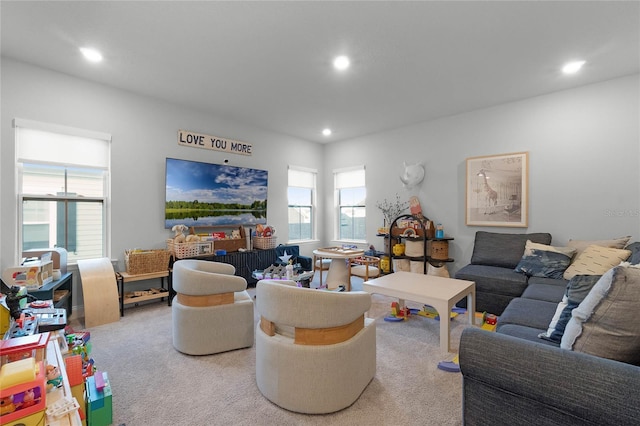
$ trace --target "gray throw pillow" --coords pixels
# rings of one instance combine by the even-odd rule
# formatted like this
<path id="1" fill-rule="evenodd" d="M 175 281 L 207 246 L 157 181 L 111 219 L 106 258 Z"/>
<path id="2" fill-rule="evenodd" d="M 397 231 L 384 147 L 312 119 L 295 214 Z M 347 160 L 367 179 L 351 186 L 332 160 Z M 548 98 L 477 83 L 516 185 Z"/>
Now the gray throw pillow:
<path id="1" fill-rule="evenodd" d="M 580 305 L 574 309 L 561 341 L 561 347 L 627 363 L 640 366 L 640 329 L 637 324 L 638 312 L 640 308 L 640 268 L 626 263 L 615 267 L 606 272 L 595 285 Z"/>
<path id="2" fill-rule="evenodd" d="M 568 282 L 565 297 L 560 303 L 558 309 L 551 322 L 547 332 L 539 334 L 538 337 L 558 343 L 560 343 L 567 324 L 570 320 L 572 311 L 584 300 L 593 287 L 600 279 L 601 275 L 576 275 Z"/>
<path id="3" fill-rule="evenodd" d="M 625 247 L 625 249 L 631 251 L 631 254 L 628 260 L 629 263 L 633 265 L 636 264 L 640 264 L 640 242 L 634 242 Z"/>
<path id="4" fill-rule="evenodd" d="M 496 233 L 481 231 L 476 232 L 473 252 L 470 264 L 503 267 L 513 269 L 517 266 L 523 256 L 527 240 L 541 244 L 551 244 L 551 234 L 547 233 L 516 234 L 500 233 Z"/>

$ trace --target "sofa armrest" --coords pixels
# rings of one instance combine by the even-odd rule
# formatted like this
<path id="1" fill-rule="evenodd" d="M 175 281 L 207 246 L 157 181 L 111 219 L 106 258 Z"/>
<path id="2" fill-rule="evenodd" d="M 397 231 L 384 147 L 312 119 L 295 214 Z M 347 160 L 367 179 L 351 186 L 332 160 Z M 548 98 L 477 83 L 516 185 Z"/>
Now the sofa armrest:
<path id="1" fill-rule="evenodd" d="M 459 360 L 463 379 L 463 417 L 466 425 L 482 424 L 503 425 L 538 425 L 542 424 L 565 425 L 605 424 L 618 425 L 635 424 L 640 416 L 640 367 L 554 347 L 502 334 L 489 332 L 475 328 L 466 328 L 461 335 Z"/>

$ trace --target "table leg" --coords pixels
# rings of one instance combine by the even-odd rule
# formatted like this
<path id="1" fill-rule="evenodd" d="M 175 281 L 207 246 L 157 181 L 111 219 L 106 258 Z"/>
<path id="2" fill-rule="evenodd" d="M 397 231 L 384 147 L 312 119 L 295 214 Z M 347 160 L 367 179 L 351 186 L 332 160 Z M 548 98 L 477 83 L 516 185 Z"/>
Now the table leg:
<path id="1" fill-rule="evenodd" d="M 475 288 L 471 290 L 467 296 L 467 313 L 469 317 L 469 321 L 470 325 L 475 325 Z"/>
<path id="2" fill-rule="evenodd" d="M 328 289 L 334 289 L 341 285 L 345 285 L 348 279 L 349 279 L 347 266 L 344 258 L 333 258 L 331 262 L 327 275 L 326 283 Z"/>
<path id="3" fill-rule="evenodd" d="M 431 303 L 438 313 L 440 318 L 440 343 L 441 351 L 446 352 L 450 352 L 450 322 L 451 318 L 450 315 L 451 306 L 448 306 L 448 303 L 444 302 L 438 303 Z"/>
<path id="4" fill-rule="evenodd" d="M 173 291 L 172 274 L 172 270 L 169 270 L 168 281 L 168 295 L 169 293 L 168 302 L 168 306 L 172 306 Z"/>
<path id="5" fill-rule="evenodd" d="M 120 316 L 123 317 L 124 315 L 124 278 L 120 275 L 118 275 L 118 279 L 119 293 Z"/>

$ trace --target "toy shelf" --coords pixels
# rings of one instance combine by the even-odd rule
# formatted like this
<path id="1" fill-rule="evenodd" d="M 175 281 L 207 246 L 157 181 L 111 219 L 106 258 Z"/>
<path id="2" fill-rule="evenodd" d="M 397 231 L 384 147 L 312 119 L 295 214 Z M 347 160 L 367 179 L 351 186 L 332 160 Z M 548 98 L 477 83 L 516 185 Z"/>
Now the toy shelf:
<path id="1" fill-rule="evenodd" d="M 61 353 L 59 343 L 57 339 L 50 339 L 47 348 L 47 363 L 53 365 L 57 366 L 63 379 L 61 387 L 46 393 L 46 403 L 47 407 L 51 407 L 57 402 L 61 401 L 66 398 L 71 399 L 73 398 L 67 374 L 64 360 Z M 51 420 L 58 422 L 56 423 L 46 423 L 49 424 L 54 424 L 80 426 L 83 424 L 80 418 L 79 412 L 77 410 L 70 413 L 66 414 L 59 418 Z M 79 404 L 83 404 L 83 401 L 78 401 Z"/>
<path id="2" fill-rule="evenodd" d="M 142 274 L 132 275 L 125 272 L 118 272 L 116 273 L 120 303 L 120 315 L 124 317 L 124 305 L 129 304 L 136 304 L 144 301 L 167 298 L 169 307 L 171 305 L 172 289 L 172 281 L 171 270 Z M 127 295 L 124 289 L 125 283 L 161 278 L 161 288 L 156 292 L 149 294 L 145 294 L 132 297 Z M 167 278 L 168 284 L 168 288 L 165 288 L 164 279 Z"/>

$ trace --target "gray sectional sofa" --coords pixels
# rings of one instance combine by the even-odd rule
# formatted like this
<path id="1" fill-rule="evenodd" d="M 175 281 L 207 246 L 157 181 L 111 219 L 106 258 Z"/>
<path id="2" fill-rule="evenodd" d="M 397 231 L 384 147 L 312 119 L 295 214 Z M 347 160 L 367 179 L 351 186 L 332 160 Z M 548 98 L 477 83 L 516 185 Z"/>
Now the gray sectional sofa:
<path id="1" fill-rule="evenodd" d="M 500 315 L 512 299 L 520 297 L 530 284 L 539 284 L 551 286 L 551 289 L 557 289 L 560 298 L 552 298 L 557 302 L 562 296 L 562 292 L 566 284 L 566 280 L 534 277 L 529 277 L 525 274 L 514 271 L 516 267 L 522 258 L 527 240 L 542 244 L 551 244 L 552 235 L 548 233 L 510 234 L 477 231 L 475 238 L 474 247 L 470 263 L 455 273 L 455 278 L 476 282 L 476 311 Z M 460 303 L 465 304 L 466 300 Z"/>
<path id="2" fill-rule="evenodd" d="M 501 313 L 495 333 L 471 327 L 461 335 L 459 358 L 463 381 L 463 418 L 466 425 L 640 425 L 640 335 L 638 323 L 640 308 L 640 269 L 629 266 L 615 266 L 601 276 L 576 275 L 569 280 L 526 277 L 524 283 L 504 266 L 488 265 L 481 262 L 495 262 L 486 255 L 486 245 L 490 241 L 508 245 L 513 252 L 522 241 L 523 235 L 508 237 L 483 233 L 475 238 L 485 250 L 474 254 L 471 265 L 462 269 L 456 278 L 467 277 L 476 281 L 480 309 Z M 631 252 L 628 259 L 629 264 L 640 264 L 640 242 L 624 247 Z M 550 325 L 555 316 L 560 324 L 564 317 L 566 329 L 557 324 L 555 329 L 565 333 L 558 338 L 551 339 Z M 524 242 L 532 235 L 546 241 L 544 234 L 529 234 Z M 567 303 L 564 308 L 558 306 L 561 300 Z M 493 253 L 501 252 L 500 248 L 492 248 Z M 516 259 L 512 256 L 508 265 Z"/>

